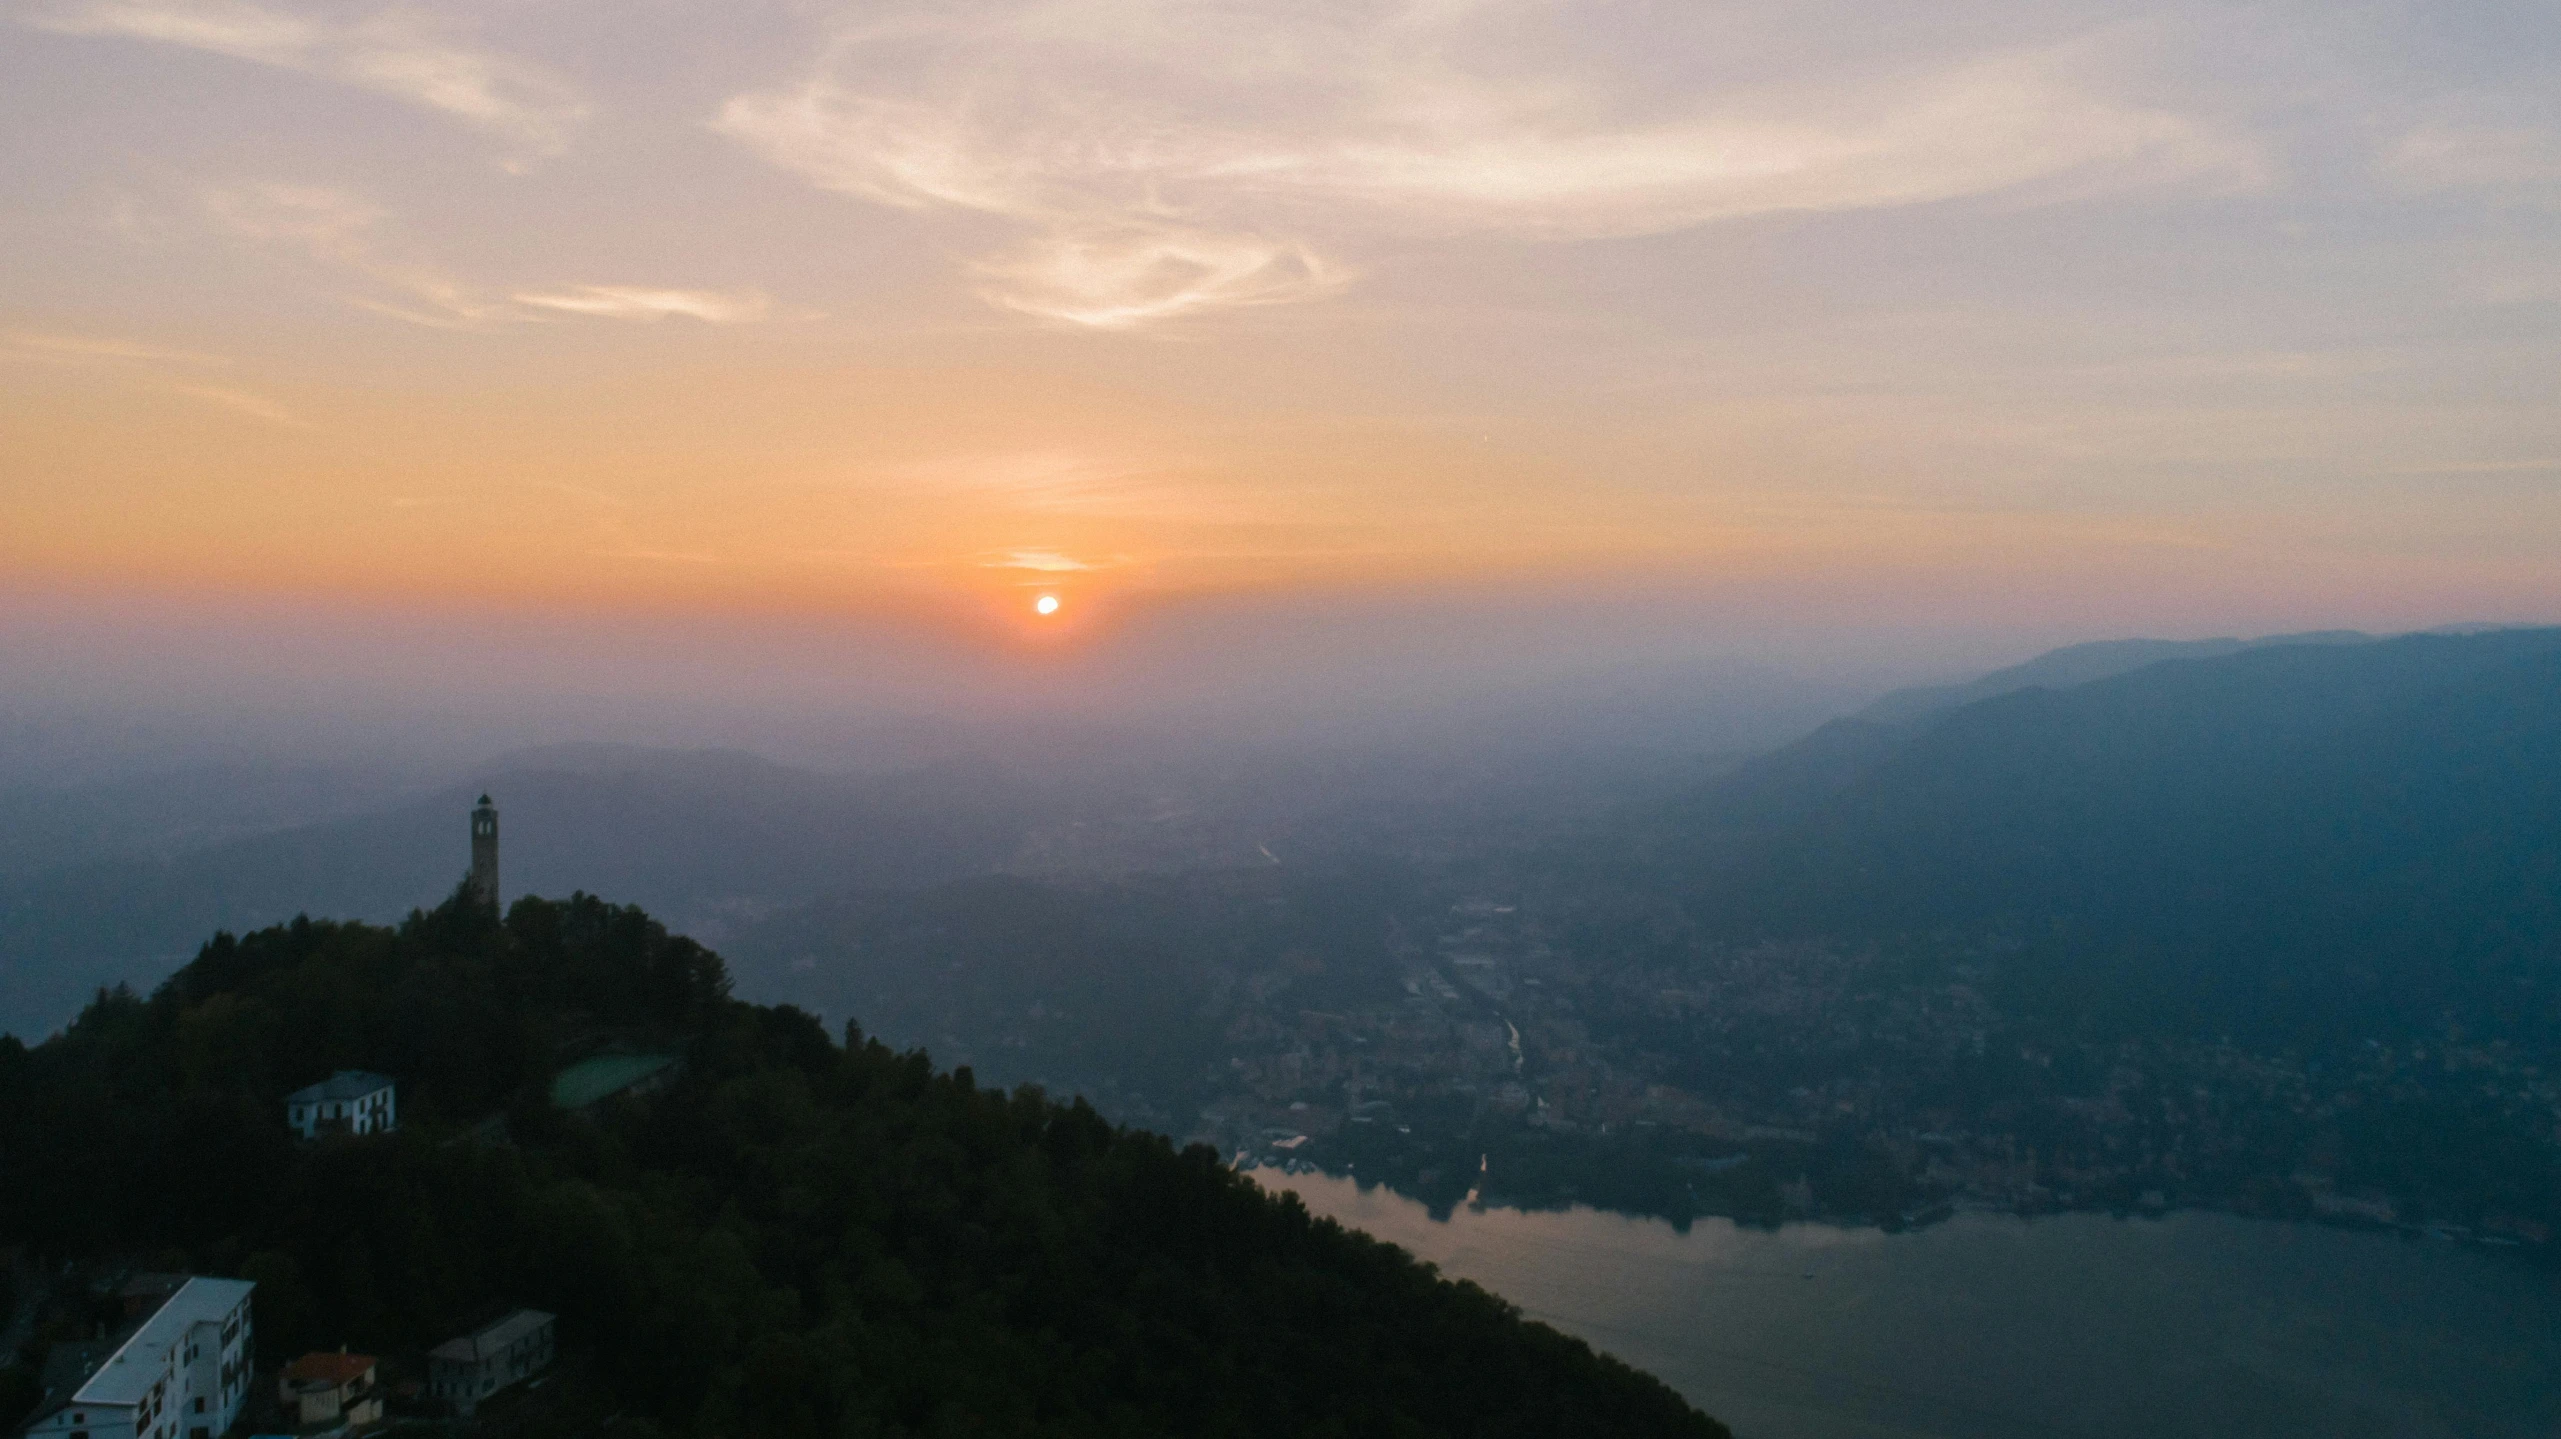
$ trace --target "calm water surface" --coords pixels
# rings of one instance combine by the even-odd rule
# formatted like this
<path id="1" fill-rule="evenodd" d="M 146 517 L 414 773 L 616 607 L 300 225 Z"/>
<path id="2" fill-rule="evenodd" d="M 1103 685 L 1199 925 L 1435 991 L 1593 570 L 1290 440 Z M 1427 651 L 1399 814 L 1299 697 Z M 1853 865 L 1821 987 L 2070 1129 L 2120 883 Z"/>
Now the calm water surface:
<path id="1" fill-rule="evenodd" d="M 2138 1221 L 2079 1215 L 2026 1220 L 1975 1213 L 1905 1236 L 1803 1224 L 1769 1233 L 1704 1219 L 1683 1236 L 1664 1223 L 1587 1210 L 1533 1214 L 1465 1211 L 1435 1223 L 1420 1205 L 1346 1180 L 1260 1171 L 1255 1178 L 1299 1193 L 1311 1209 L 1389 1240 L 1664 1379 L 1746 1439 L 2029 1439 L 2034 1436 L 2147 1439 L 2438 1439 L 2550 1439 L 2561 1434 L 2561 1282 L 2489 1250 L 2198 1212 Z"/>

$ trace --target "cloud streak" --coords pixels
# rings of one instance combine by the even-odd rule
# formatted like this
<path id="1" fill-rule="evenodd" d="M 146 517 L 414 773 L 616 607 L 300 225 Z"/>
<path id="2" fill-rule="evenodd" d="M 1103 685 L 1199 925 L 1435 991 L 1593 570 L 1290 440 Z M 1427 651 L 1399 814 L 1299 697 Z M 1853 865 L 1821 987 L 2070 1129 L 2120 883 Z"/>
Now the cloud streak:
<path id="1" fill-rule="evenodd" d="M 357 19 L 323 18 L 231 0 L 73 0 L 35 10 L 24 17 L 27 25 L 60 34 L 122 38 L 177 46 L 335 81 L 445 114 L 501 138 L 526 155 L 547 156 L 563 152 L 590 108 L 569 83 L 546 68 L 522 59 L 462 43 L 417 11 L 388 9 Z"/>
<path id="2" fill-rule="evenodd" d="M 195 383 L 176 383 L 167 387 L 174 393 L 216 405 L 243 415 L 285 428 L 312 429 L 310 424 L 283 406 L 263 396 L 236 388 Z"/>
<path id="3" fill-rule="evenodd" d="M 1073 558 L 1053 550 L 1017 548 L 1004 551 L 981 561 L 982 568 L 1023 571 L 1046 575 L 1091 572 L 1105 565 Z M 1106 563 L 1119 563 L 1118 556 Z"/>
<path id="4" fill-rule="evenodd" d="M 363 277 L 377 292 L 348 297 L 357 308 L 432 329 L 484 329 L 567 317 L 652 322 L 679 315 L 708 324 L 739 324 L 767 319 L 773 309 L 769 297 L 757 290 L 723 291 L 628 285 L 572 285 L 499 297 L 428 262 L 399 255 L 385 237 L 390 212 L 362 197 L 330 188 L 270 184 L 209 191 L 205 208 L 219 227 L 240 238 L 297 249 L 326 264 Z"/>
<path id="5" fill-rule="evenodd" d="M 216 366 L 231 364 L 228 356 L 165 347 L 118 339 L 77 336 L 14 330 L 2 336 L 10 353 L 19 358 L 67 364 L 118 362 Z"/>
<path id="6" fill-rule="evenodd" d="M 582 285 L 547 293 L 518 293 L 513 298 L 518 305 L 586 317 L 654 322 L 676 315 L 709 324 L 736 324 L 766 319 L 772 309 L 769 297 L 756 290 L 729 292 L 606 285 Z"/>
<path id="7" fill-rule="evenodd" d="M 2203 176 L 2243 182 L 2255 176 L 2255 151 L 2193 118 L 2109 97 L 2093 43 L 1952 59 L 1900 73 L 1692 87 L 1622 98 L 1610 74 L 1482 43 L 1545 8 L 1527 0 L 1244 9 L 1148 0 L 1038 0 L 995 10 L 894 12 L 845 31 L 806 78 L 731 98 L 712 121 L 716 130 L 820 188 L 913 212 L 969 212 L 1013 221 L 1024 237 L 974 266 L 990 302 L 1062 323 L 1108 329 L 1326 295 L 1354 277 L 1342 253 L 1389 238 L 1494 233 L 1551 241 L 1656 234 L 1760 214 L 1853 211 L 1999 194 L 2073 194 Z"/>
<path id="8" fill-rule="evenodd" d="M 213 385 L 188 376 L 189 371 L 231 366 L 232 360 L 226 356 L 121 339 L 13 330 L 0 337 L 0 359 L 31 361 L 55 366 L 86 367 L 103 366 L 148 376 L 159 390 L 205 402 L 279 426 L 298 429 L 311 429 L 310 424 L 279 403 L 260 394 L 230 386 Z"/>
<path id="9" fill-rule="evenodd" d="M 2380 170 L 2395 183 L 2416 191 L 2485 190 L 2561 195 L 2561 132 L 2537 127 L 2431 124 L 2410 131 L 2385 151 Z"/>
<path id="10" fill-rule="evenodd" d="M 327 187 L 264 184 L 208 191 L 204 206 L 218 227 L 238 238 L 302 251 L 314 259 L 370 280 L 378 292 L 347 297 L 358 308 L 428 328 L 468 330 L 523 317 L 430 264 L 385 254 L 382 234 L 389 212 L 365 198 Z"/>

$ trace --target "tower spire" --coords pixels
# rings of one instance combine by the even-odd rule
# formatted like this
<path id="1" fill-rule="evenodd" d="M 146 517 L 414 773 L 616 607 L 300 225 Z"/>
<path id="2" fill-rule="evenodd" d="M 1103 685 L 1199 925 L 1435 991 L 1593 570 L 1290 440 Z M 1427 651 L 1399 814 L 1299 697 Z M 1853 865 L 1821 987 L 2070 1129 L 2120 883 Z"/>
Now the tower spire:
<path id="1" fill-rule="evenodd" d="M 481 903 L 495 909 L 500 905 L 498 811 L 488 794 L 484 793 L 471 813 L 471 856 L 470 885 L 475 898 Z"/>

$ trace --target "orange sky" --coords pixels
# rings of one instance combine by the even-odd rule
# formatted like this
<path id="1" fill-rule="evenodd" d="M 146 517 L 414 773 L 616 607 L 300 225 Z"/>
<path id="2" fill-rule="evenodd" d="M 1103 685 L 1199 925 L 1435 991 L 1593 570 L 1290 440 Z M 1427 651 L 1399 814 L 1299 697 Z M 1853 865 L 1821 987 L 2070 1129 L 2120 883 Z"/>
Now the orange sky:
<path id="1" fill-rule="evenodd" d="M 16 594 L 274 597 L 328 609 L 449 605 L 558 614 L 850 616 L 1006 645 L 1087 643 L 1131 615 L 1230 597 L 1636 595 L 1729 624 L 2105 633 L 2546 618 L 2561 610 L 2561 282 L 2547 240 L 2561 201 L 2561 78 L 2506 8 L 2385 7 L 2352 33 L 2313 6 L 2117 23 L 2100 7 L 1975 4 L 1919 29 L 1845 3 L 1742 16 L 1611 6 L 1576 19 L 1529 0 L 1199 10 L 1152 0 L 686 15 L 623 27 L 609 7 L 403 9 L 65 0 L 9 11 L 0 105 L 0 561 Z"/>

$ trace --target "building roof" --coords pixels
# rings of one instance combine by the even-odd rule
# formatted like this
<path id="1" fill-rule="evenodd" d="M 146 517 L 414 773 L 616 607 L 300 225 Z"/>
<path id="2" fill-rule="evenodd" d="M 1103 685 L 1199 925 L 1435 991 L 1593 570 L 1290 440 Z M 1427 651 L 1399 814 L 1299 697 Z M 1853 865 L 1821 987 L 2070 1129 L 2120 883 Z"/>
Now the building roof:
<path id="1" fill-rule="evenodd" d="M 529 1309 L 518 1309 L 474 1333 L 448 1341 L 430 1352 L 432 1358 L 454 1362 L 471 1363 L 503 1353 L 507 1348 L 554 1321 L 555 1316 L 546 1312 Z"/>
<path id="2" fill-rule="evenodd" d="M 296 1383 L 322 1383 L 334 1387 L 343 1386 L 360 1379 L 377 1365 L 376 1357 L 342 1352 L 311 1352 L 293 1361 L 284 1370 L 284 1379 Z"/>
<path id="3" fill-rule="evenodd" d="M 649 1054 L 602 1054 L 589 1057 L 559 1072 L 552 1083 L 551 1098 L 556 1107 L 572 1110 L 582 1108 L 640 1083 L 677 1062 L 677 1055 L 653 1053 Z"/>
<path id="4" fill-rule="evenodd" d="M 167 1353 L 196 1322 L 221 1322 L 245 1301 L 256 1286 L 251 1281 L 192 1278 L 148 1319 L 109 1357 L 77 1392 L 72 1402 L 105 1406 L 137 1404 L 153 1382 L 168 1372 Z"/>
<path id="5" fill-rule="evenodd" d="M 393 1087 L 395 1082 L 388 1077 L 368 1071 L 338 1071 L 328 1079 L 289 1094 L 286 1098 L 288 1103 L 303 1103 L 361 1099 L 379 1091 Z"/>

